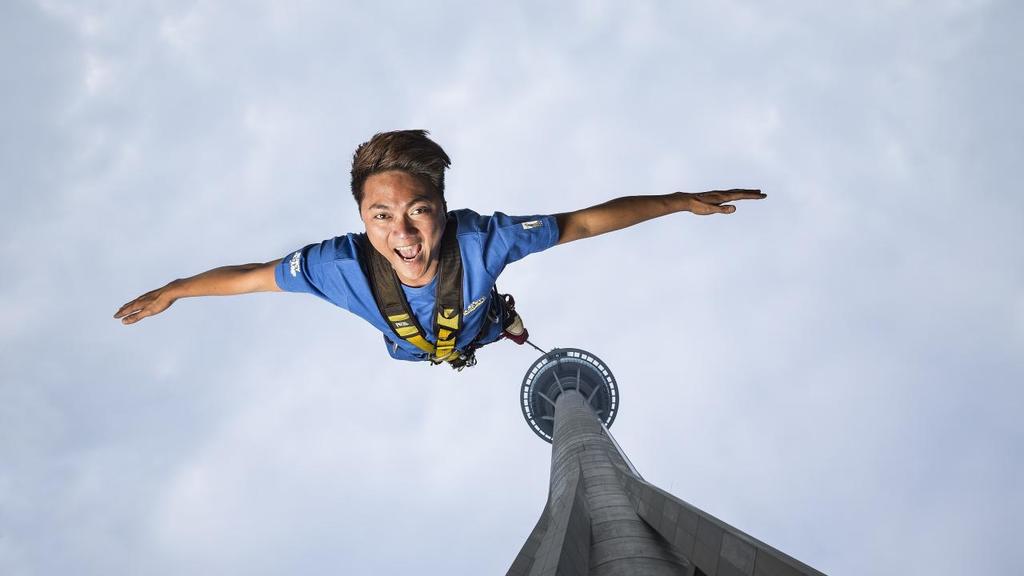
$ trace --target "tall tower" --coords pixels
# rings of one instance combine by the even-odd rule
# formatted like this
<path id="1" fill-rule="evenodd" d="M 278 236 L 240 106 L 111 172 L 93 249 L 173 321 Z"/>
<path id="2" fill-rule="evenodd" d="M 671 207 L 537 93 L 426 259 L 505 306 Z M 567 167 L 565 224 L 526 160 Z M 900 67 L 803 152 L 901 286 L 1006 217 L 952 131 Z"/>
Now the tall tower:
<path id="1" fill-rule="evenodd" d="M 536 360 L 524 378 L 520 397 L 524 418 L 538 436 L 552 444 L 549 496 L 538 522 L 510 568 L 507 576 L 576 575 L 796 576 L 822 574 L 643 480 L 609 432 L 620 405 L 617 383 L 606 365 L 594 355 L 580 349 L 557 349 Z"/>

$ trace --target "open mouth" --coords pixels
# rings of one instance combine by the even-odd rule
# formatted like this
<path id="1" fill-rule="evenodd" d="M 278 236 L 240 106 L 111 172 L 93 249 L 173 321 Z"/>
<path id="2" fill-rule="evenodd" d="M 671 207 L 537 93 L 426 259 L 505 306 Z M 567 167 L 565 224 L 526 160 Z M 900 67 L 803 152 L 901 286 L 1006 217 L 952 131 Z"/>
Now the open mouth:
<path id="1" fill-rule="evenodd" d="M 419 255 L 422 249 L 422 245 L 418 243 L 417 244 L 395 248 L 393 251 L 405 262 L 411 262 Z"/>

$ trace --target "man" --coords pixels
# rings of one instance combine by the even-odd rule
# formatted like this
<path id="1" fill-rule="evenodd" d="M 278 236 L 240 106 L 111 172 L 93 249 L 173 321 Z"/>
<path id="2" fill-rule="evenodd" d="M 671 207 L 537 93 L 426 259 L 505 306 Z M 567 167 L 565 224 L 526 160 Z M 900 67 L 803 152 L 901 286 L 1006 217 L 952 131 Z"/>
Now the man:
<path id="1" fill-rule="evenodd" d="M 577 211 L 548 216 L 511 217 L 500 213 L 484 217 L 470 210 L 448 211 L 444 196 L 444 171 L 451 165 L 448 155 L 420 129 L 380 133 L 357 148 L 352 165 L 352 191 L 365 227 L 365 234 L 349 234 L 304 247 L 281 259 L 265 263 L 219 267 L 189 278 L 173 281 L 122 306 L 114 316 L 127 325 L 159 313 L 182 297 L 238 294 L 265 291 L 309 292 L 357 314 L 383 332 L 391 357 L 404 360 L 446 362 L 457 368 L 475 363 L 474 350 L 506 336 L 522 345 L 527 335 L 511 299 L 498 295 L 494 284 L 506 265 L 549 247 L 628 227 L 652 218 L 683 211 L 703 215 L 734 212 L 733 200 L 766 198 L 759 190 L 736 190 L 625 197 Z"/>

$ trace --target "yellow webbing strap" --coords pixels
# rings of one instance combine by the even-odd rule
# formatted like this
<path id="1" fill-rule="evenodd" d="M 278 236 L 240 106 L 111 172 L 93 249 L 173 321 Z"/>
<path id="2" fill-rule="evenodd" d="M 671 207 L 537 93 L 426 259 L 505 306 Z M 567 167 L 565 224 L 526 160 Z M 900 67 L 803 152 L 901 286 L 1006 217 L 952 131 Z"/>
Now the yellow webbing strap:
<path id="1" fill-rule="evenodd" d="M 365 269 L 374 298 L 380 312 L 395 334 L 428 354 L 433 363 L 456 360 L 461 356 L 455 347 L 461 326 L 462 294 L 462 261 L 457 239 L 457 221 L 449 217 L 441 244 L 435 307 L 436 347 L 427 340 L 408 303 L 396 274 L 387 259 L 376 251 L 364 236 L 363 248 L 367 257 Z"/>
<path id="2" fill-rule="evenodd" d="M 436 356 L 443 359 L 449 357 L 454 353 L 455 343 L 455 339 L 458 333 L 461 315 L 458 310 L 454 310 L 449 307 L 437 313 L 435 321 L 437 326 L 437 347 Z"/>

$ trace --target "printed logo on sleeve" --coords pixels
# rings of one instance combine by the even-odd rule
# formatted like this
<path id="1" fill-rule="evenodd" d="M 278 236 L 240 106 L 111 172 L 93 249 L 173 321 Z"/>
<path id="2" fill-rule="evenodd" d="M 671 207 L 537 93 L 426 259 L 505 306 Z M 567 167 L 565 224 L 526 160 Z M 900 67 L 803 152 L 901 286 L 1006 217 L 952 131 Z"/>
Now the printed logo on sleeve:
<path id="1" fill-rule="evenodd" d="M 292 277 L 296 277 L 300 267 L 301 251 L 296 251 L 292 256 L 289 263 L 290 269 L 290 273 Z"/>
<path id="2" fill-rule="evenodd" d="M 464 318 L 468 316 L 478 309 L 484 302 L 487 298 L 486 296 L 478 299 L 474 301 L 464 310 L 463 315 Z"/>
<path id="3" fill-rule="evenodd" d="M 524 230 L 527 230 L 543 226 L 543 221 L 539 220 L 532 220 L 534 221 L 522 222 L 522 226 Z"/>

